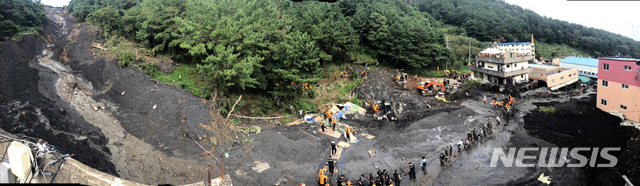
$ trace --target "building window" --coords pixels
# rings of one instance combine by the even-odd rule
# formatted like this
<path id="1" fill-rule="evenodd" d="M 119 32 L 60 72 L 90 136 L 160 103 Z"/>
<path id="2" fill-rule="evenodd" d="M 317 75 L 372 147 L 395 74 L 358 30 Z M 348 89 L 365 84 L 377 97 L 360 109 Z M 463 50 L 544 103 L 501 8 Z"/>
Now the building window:
<path id="1" fill-rule="evenodd" d="M 511 66 L 509 65 L 505 66 L 508 68 Z"/>
<path id="2" fill-rule="evenodd" d="M 513 67 L 517 67 L 517 63 L 513 65 L 515 66 Z"/>
<path id="3" fill-rule="evenodd" d="M 551 81 L 552 83 L 555 82 L 555 79 L 552 79 Z"/>
<path id="4" fill-rule="evenodd" d="M 624 69 L 626 71 L 631 71 L 632 69 L 632 67 L 630 66 L 626 66 L 625 64 Z"/>
<path id="5" fill-rule="evenodd" d="M 573 74 L 574 75 L 576 75 L 575 71 Z"/>
<path id="6" fill-rule="evenodd" d="M 629 85 L 625 84 L 622 84 L 621 88 L 622 87 L 624 89 L 629 89 Z"/>
<path id="7" fill-rule="evenodd" d="M 521 74 L 521 78 L 524 78 L 523 74 L 522 76 Z"/>
<path id="8" fill-rule="evenodd" d="M 624 110 L 627 110 L 627 106 L 621 105 L 620 104 L 620 108 Z"/>
<path id="9" fill-rule="evenodd" d="M 561 76 L 560 80 L 561 78 L 561 80 L 564 79 L 564 76 Z"/>
<path id="10" fill-rule="evenodd" d="M 603 70 L 609 70 L 609 64 L 605 64 L 607 63 L 603 64 Z"/>
<path id="11" fill-rule="evenodd" d="M 602 86 L 604 87 L 608 87 L 608 81 L 606 80 L 602 80 Z"/>
<path id="12" fill-rule="evenodd" d="M 573 74 L 569 74 L 568 77 L 571 77 L 572 75 Z"/>
<path id="13" fill-rule="evenodd" d="M 607 100 L 601 99 L 601 104 L 606 106 L 607 104 Z"/>

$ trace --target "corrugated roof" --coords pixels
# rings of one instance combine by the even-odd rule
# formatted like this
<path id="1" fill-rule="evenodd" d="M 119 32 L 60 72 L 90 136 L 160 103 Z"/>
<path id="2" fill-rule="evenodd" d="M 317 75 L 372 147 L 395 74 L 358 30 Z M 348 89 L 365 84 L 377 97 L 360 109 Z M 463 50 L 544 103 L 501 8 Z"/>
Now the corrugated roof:
<path id="1" fill-rule="evenodd" d="M 531 42 L 512 42 L 508 43 L 499 43 L 499 45 L 524 45 L 531 44 Z"/>
<path id="2" fill-rule="evenodd" d="M 571 57 L 568 57 L 561 60 L 560 63 L 566 63 L 580 65 L 587 66 L 598 67 L 598 59 L 590 58 Z"/>

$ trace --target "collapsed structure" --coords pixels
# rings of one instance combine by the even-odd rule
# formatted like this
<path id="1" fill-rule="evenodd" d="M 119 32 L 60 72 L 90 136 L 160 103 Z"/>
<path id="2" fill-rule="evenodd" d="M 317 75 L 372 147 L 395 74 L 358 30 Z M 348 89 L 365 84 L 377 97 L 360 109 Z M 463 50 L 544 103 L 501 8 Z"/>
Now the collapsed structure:
<path id="1" fill-rule="evenodd" d="M 528 74 L 529 78 L 538 83 L 538 85 L 545 85 L 551 90 L 557 90 L 562 87 L 578 82 L 578 70 L 576 69 L 561 68 L 556 66 L 542 65 L 530 64 L 531 72 Z"/>
<path id="2" fill-rule="evenodd" d="M 486 80 L 492 83 L 506 85 L 514 85 L 520 83 L 525 83 L 529 81 L 528 73 L 532 70 L 528 68 L 528 60 L 535 58 L 531 55 L 524 55 L 510 52 L 504 53 L 500 49 L 495 48 L 496 44 L 494 43 L 491 47 L 482 51 L 477 55 L 475 64 L 467 67 L 475 74 L 482 74 L 486 75 Z"/>

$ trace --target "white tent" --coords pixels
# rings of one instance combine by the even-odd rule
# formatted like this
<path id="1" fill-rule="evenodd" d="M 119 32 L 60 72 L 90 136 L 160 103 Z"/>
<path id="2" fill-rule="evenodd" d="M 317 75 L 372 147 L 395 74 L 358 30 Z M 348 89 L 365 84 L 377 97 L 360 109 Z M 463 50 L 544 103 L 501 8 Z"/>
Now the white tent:
<path id="1" fill-rule="evenodd" d="M 503 52 L 496 48 L 488 48 L 484 50 L 479 53 L 494 54 L 499 54 Z"/>

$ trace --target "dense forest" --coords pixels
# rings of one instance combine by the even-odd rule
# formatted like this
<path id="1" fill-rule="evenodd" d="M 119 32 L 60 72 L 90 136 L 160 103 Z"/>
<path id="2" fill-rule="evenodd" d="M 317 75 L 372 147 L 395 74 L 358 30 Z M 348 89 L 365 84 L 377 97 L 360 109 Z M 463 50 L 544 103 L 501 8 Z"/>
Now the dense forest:
<path id="1" fill-rule="evenodd" d="M 488 42 L 530 41 L 531 33 L 540 46 L 552 46 L 560 51 L 551 51 L 538 48 L 537 55 L 548 57 L 565 56 L 570 53 L 595 57 L 607 56 L 640 57 L 640 43 L 620 35 L 597 29 L 540 16 L 532 11 L 496 0 L 343 0 L 333 3 L 310 1 L 296 2 L 287 0 L 93 0 L 71 0 L 67 10 L 80 21 L 89 22 L 100 27 L 102 36 L 107 39 L 120 38 L 137 43 L 145 49 L 144 53 L 151 56 L 160 55 L 168 56 L 179 63 L 193 66 L 193 71 L 204 93 L 200 95 L 206 98 L 217 96 L 227 98 L 248 92 L 259 94 L 281 106 L 281 102 L 304 97 L 311 98 L 315 95 L 313 91 L 299 91 L 303 83 L 314 84 L 329 74 L 321 74 L 323 69 L 348 64 L 380 64 L 386 66 L 408 69 L 412 72 L 426 72 L 440 68 L 463 69 L 469 60 L 469 51 L 474 55 L 488 46 Z M 131 53 L 123 57 L 134 58 Z"/>
<path id="2" fill-rule="evenodd" d="M 100 27 L 104 36 L 119 35 L 150 48 L 152 54 L 166 54 L 179 63 L 196 64 L 198 77 L 206 81 L 204 85 L 210 94 L 231 94 L 243 91 L 262 92 L 270 95 L 277 100 L 288 100 L 302 96 L 293 84 L 309 83 L 314 84 L 320 80 L 318 75 L 325 65 L 337 65 L 346 63 L 373 64 L 378 62 L 382 65 L 404 68 L 435 68 L 448 62 L 449 51 L 445 46 L 444 32 L 433 25 L 436 20 L 399 0 L 351 0 L 334 3 L 312 2 L 295 2 L 287 0 L 167 0 L 163 1 L 149 0 L 72 0 L 67 8 L 80 21 L 86 21 Z"/>
<path id="3" fill-rule="evenodd" d="M 537 41 L 552 44 L 564 44 L 589 53 L 592 57 L 615 56 L 620 53 L 621 57 L 627 57 L 640 58 L 640 43 L 624 36 L 599 29 L 584 26 L 541 16 L 530 10 L 527 10 L 515 5 L 511 5 L 498 0 L 424 0 L 422 1 L 413 1 L 409 3 L 417 7 L 422 12 L 427 12 L 439 21 L 444 23 L 462 27 L 469 36 L 483 41 L 518 42 L 522 41 L 528 42 L 532 33 Z"/>
<path id="4" fill-rule="evenodd" d="M 0 3 L 0 37 L 8 37 L 12 36 L 21 31 L 26 30 L 27 27 L 31 27 L 40 26 L 45 22 L 46 17 L 43 6 L 39 0 L 2 0 Z"/>

